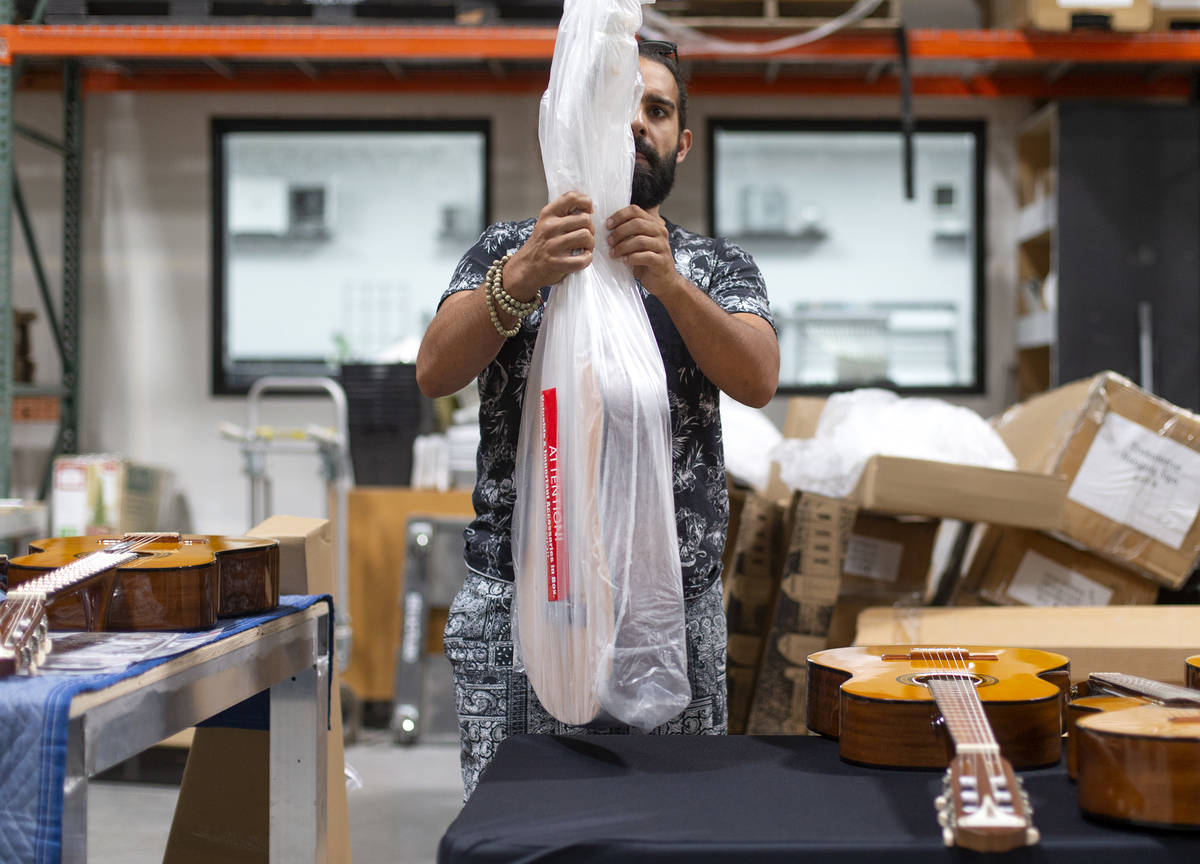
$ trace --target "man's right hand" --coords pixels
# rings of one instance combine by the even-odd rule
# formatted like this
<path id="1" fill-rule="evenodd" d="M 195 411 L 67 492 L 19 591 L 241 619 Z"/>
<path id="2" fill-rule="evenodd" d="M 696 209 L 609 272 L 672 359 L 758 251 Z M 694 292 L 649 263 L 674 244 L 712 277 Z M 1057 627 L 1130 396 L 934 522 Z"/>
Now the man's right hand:
<path id="1" fill-rule="evenodd" d="M 543 286 L 556 284 L 569 274 L 586 268 L 592 261 L 595 238 L 591 216 L 593 205 L 591 199 L 579 192 L 568 192 L 546 205 L 540 212 L 530 237 L 505 265 L 503 279 L 505 290 L 517 300 L 526 301 L 532 300 Z"/>

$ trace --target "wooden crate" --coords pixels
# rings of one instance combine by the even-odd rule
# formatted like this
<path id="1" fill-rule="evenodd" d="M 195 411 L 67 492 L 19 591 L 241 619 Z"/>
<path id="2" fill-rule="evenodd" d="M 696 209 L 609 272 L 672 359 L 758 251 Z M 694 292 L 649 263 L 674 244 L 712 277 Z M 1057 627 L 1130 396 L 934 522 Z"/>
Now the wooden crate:
<path id="1" fill-rule="evenodd" d="M 653 9 L 669 16 L 679 23 L 697 27 L 728 28 L 780 28 L 807 29 L 819 26 L 843 14 L 854 6 L 854 0 L 658 0 Z M 901 24 L 900 0 L 884 0 L 873 12 L 854 26 L 862 28 L 896 28 Z"/>
<path id="2" fill-rule="evenodd" d="M 1200 3 L 1195 0 L 1155 0 L 1155 5 L 1152 22 L 1152 29 L 1156 31 L 1185 30 L 1191 30 L 1200 29 Z"/>
<path id="3" fill-rule="evenodd" d="M 400 599 L 402 595 L 408 519 L 412 516 L 471 516 L 473 512 L 470 491 L 440 492 L 393 487 L 359 487 L 349 493 L 349 601 L 352 625 L 352 648 L 344 679 L 360 700 L 390 702 L 393 696 L 396 653 L 402 630 Z M 428 648 L 438 651 L 440 630 L 436 620 L 431 621 Z"/>
<path id="4" fill-rule="evenodd" d="M 1129 5 L 1116 6 L 1103 0 L 1087 4 L 1064 2 L 1060 0 L 993 0 L 991 10 L 991 26 L 1000 29 L 1030 29 L 1061 32 L 1086 28 L 1131 32 L 1148 31 L 1151 27 L 1153 16 L 1152 0 L 1131 0 Z"/>

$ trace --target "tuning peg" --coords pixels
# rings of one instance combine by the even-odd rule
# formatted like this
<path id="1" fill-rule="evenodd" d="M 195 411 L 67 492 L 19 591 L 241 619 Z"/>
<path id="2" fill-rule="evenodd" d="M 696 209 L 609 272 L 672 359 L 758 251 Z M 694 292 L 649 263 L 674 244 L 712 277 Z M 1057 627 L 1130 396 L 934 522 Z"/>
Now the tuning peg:
<path id="1" fill-rule="evenodd" d="M 1030 826 L 1026 830 L 1026 845 L 1036 845 L 1040 840 L 1040 831 L 1035 827 Z"/>
<path id="2" fill-rule="evenodd" d="M 934 802 L 935 806 L 939 811 L 945 808 L 948 800 L 945 795 L 940 795 L 935 798 Z"/>
<path id="3" fill-rule="evenodd" d="M 954 831 L 948 827 L 944 827 L 942 834 L 942 838 L 945 846 L 950 847 L 954 845 Z"/>
<path id="4" fill-rule="evenodd" d="M 949 825 L 950 815 L 944 808 L 938 812 L 937 817 L 938 824 L 944 828 Z"/>

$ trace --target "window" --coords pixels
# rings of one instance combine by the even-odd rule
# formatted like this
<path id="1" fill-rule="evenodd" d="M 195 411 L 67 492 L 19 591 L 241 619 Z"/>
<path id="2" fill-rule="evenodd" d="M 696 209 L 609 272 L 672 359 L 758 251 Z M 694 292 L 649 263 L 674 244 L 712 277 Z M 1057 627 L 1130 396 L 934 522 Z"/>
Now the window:
<path id="1" fill-rule="evenodd" d="M 780 392 L 820 392 L 879 384 L 904 392 L 975 393 L 983 391 L 983 205 L 984 124 L 975 122 L 918 123 L 914 141 L 915 201 L 906 201 L 903 193 L 902 140 L 897 122 L 710 120 L 710 216 L 714 231 L 740 244 L 752 254 L 764 274 L 781 341 Z"/>
<path id="2" fill-rule="evenodd" d="M 419 122 L 398 120 L 213 120 L 214 209 L 213 393 L 244 393 L 252 381 L 263 375 L 335 375 L 341 362 L 392 359 L 413 354 L 460 256 L 477 238 L 488 218 L 488 125 L 486 121 Z"/>

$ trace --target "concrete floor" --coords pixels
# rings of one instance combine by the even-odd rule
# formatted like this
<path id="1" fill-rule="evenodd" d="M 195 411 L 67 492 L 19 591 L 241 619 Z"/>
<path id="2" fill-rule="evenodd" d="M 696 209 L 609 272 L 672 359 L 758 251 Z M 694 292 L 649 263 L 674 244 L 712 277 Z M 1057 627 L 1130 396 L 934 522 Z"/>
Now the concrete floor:
<path id="1" fill-rule="evenodd" d="M 394 746 L 387 730 L 363 729 L 357 743 L 346 747 L 346 763 L 357 775 L 362 787 L 349 789 L 348 796 L 352 856 L 355 864 L 426 864 L 435 860 L 439 839 L 461 808 L 462 789 L 457 744 L 420 744 L 409 747 Z M 94 864 L 161 864 L 179 788 L 175 785 L 92 780 L 88 793 L 88 860 Z"/>

